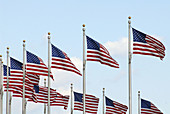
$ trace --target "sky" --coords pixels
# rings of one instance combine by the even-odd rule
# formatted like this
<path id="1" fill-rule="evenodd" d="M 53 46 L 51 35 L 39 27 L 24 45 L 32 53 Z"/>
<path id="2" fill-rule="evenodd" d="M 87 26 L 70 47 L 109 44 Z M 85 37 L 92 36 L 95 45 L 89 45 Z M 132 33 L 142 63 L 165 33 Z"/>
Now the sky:
<path id="1" fill-rule="evenodd" d="M 166 0 L 162 1 L 157 0 L 153 1 L 144 0 L 140 1 L 132 0 L 127 1 L 123 0 L 116 1 L 112 0 L 84 0 L 86 1 L 78 0 L 61 0 L 63 1 L 55 0 L 31 0 L 27 1 L 17 0 L 13 1 L 9 0 L 7 1 L 1 1 L 0 14 L 0 55 L 1 53 L 5 64 L 6 64 L 6 48 L 9 47 L 10 56 L 15 58 L 18 60 L 23 61 L 22 48 L 23 40 L 26 40 L 26 50 L 27 50 L 41 57 L 46 64 L 48 63 L 48 44 L 47 33 L 51 31 L 51 42 L 57 47 L 66 52 L 78 69 L 82 72 L 83 46 L 83 38 L 82 25 L 85 24 L 86 34 L 102 44 L 107 48 L 113 58 L 119 63 L 120 67 L 119 69 L 114 68 L 95 62 L 87 62 L 86 69 L 86 92 L 100 98 L 98 114 L 102 114 L 102 92 L 103 88 L 107 88 L 105 92 L 106 96 L 116 101 L 128 106 L 128 45 L 127 41 L 128 35 L 128 16 L 132 17 L 131 22 L 132 22 L 131 26 L 139 30 L 160 40 L 166 46 L 166 55 L 163 61 L 156 57 L 140 55 L 132 55 L 132 110 L 133 114 L 137 114 L 137 103 L 138 105 L 137 96 L 139 90 L 142 98 L 150 101 L 158 107 L 164 114 L 170 114 L 170 89 L 169 91 L 170 83 L 169 71 L 170 65 L 169 50 L 169 45 L 170 41 L 169 37 L 170 15 L 169 16 L 170 9 L 169 5 L 170 1 Z M 64 95 L 70 95 L 70 85 L 72 82 L 74 91 L 82 93 L 83 87 L 83 78 L 74 73 L 62 70 L 52 69 L 52 72 L 54 76 L 54 81 L 51 80 L 51 87 L 55 89 L 60 93 Z M 29 102 L 27 104 L 27 114 L 43 114 L 43 104 L 37 104 Z M 21 114 L 22 109 L 21 98 L 12 98 L 12 114 Z M 51 107 L 51 114 L 70 114 L 70 101 L 68 110 L 64 110 L 63 107 Z M 4 93 L 3 113 L 5 113 L 6 106 L 5 102 L 6 94 Z M 39 84 L 43 86 L 44 77 L 42 76 Z M 80 111 L 74 111 L 74 114 L 80 114 Z"/>

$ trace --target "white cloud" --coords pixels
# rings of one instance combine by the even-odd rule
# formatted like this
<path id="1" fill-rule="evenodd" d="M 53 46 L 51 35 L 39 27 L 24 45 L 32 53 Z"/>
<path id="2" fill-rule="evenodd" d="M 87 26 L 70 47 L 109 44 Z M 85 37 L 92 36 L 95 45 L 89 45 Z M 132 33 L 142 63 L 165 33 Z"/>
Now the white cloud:
<path id="1" fill-rule="evenodd" d="M 150 35 L 152 36 L 158 40 L 160 41 L 164 41 L 165 38 L 161 36 L 155 35 Z"/>
<path id="2" fill-rule="evenodd" d="M 127 53 L 128 49 L 127 45 L 128 47 L 128 39 L 125 37 L 120 40 L 115 42 L 108 41 L 107 43 L 105 43 L 106 48 L 108 49 L 111 54 L 111 55 L 115 56 L 113 55 L 118 56 L 125 56 Z"/>

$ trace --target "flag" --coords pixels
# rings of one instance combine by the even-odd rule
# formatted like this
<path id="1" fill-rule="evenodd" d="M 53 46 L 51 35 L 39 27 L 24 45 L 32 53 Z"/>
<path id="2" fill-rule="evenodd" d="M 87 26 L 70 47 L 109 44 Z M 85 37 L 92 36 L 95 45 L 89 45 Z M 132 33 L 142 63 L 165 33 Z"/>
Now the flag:
<path id="1" fill-rule="evenodd" d="M 112 113 L 119 114 L 126 114 L 126 113 L 128 109 L 128 107 L 127 106 L 120 103 L 112 100 L 107 97 L 105 97 L 106 103 L 106 114 L 114 114 Z"/>
<path id="2" fill-rule="evenodd" d="M 38 75 L 28 74 L 27 72 L 26 77 L 29 81 L 28 83 L 26 82 L 27 85 L 33 88 L 35 84 L 36 85 L 39 85 L 40 76 Z"/>
<path id="3" fill-rule="evenodd" d="M 13 96 L 14 97 L 19 97 L 23 98 L 23 87 L 15 86 L 10 87 L 12 88 Z M 25 86 L 25 98 L 29 98 L 32 97 L 32 96 L 34 93 L 33 89 L 27 86 Z"/>
<path id="4" fill-rule="evenodd" d="M 13 88 L 14 87 L 12 86 L 23 87 L 23 64 L 19 61 L 11 57 L 10 58 L 10 67 L 11 65 L 10 69 L 10 73 L 9 84 L 9 88 Z M 28 75 L 26 75 L 25 78 L 25 86 L 31 89 L 33 89 L 33 86 L 29 85 L 32 83 L 30 79 L 29 80 Z"/>
<path id="5" fill-rule="evenodd" d="M 149 101 L 142 99 L 141 100 L 141 114 L 163 114 L 154 104 Z"/>
<path id="6" fill-rule="evenodd" d="M 23 73 L 22 66 L 23 64 L 19 61 L 11 57 L 10 58 L 10 67 L 11 65 L 10 70 L 10 74 L 9 83 L 9 87 L 16 86 L 23 86 Z"/>
<path id="7" fill-rule="evenodd" d="M 80 73 L 80 72 L 72 62 L 65 52 L 64 52 L 58 48 L 56 47 L 52 44 L 51 43 L 52 49 L 52 63 L 51 68 L 55 68 L 64 70 L 73 72 L 81 76 L 83 75 Z"/>
<path id="8" fill-rule="evenodd" d="M 3 84 L 4 88 L 7 88 L 7 66 L 5 65 L 3 65 Z M 10 75 L 10 66 L 9 68 L 9 77 Z"/>
<path id="9" fill-rule="evenodd" d="M 10 58 L 10 67 L 11 65 L 10 70 L 9 85 L 10 92 L 11 90 L 13 93 L 13 97 L 22 97 L 23 93 L 23 64 L 19 61 L 11 57 Z M 38 84 L 39 82 L 39 77 L 35 75 L 27 74 L 25 77 L 25 97 L 28 98 L 32 96 L 33 92 L 33 87 L 34 85 L 32 84 Z M 4 74 L 6 73 L 5 71 Z M 5 66 L 4 68 L 6 68 Z M 5 90 L 6 92 L 6 89 Z"/>
<path id="10" fill-rule="evenodd" d="M 38 86 L 39 85 L 34 85 L 34 93 L 36 93 L 32 95 L 35 95 L 31 97 L 27 100 L 29 101 L 39 103 L 46 103 L 47 105 L 48 101 L 48 87 Z M 50 102 L 52 102 L 56 99 L 57 95 L 57 93 L 55 89 L 51 89 L 50 87 Z"/>
<path id="11" fill-rule="evenodd" d="M 96 61 L 101 63 L 102 64 L 108 65 L 108 66 L 116 68 L 119 68 L 119 64 L 111 57 L 107 49 L 101 44 L 91 38 L 87 36 L 86 35 L 87 41 L 87 61 Z"/>
<path id="12" fill-rule="evenodd" d="M 99 101 L 99 98 L 96 97 L 92 95 L 87 95 L 87 93 L 85 97 L 86 107 L 85 112 L 88 113 L 97 114 Z M 75 92 L 74 93 L 74 110 L 84 111 L 83 110 L 83 94 Z"/>
<path id="13" fill-rule="evenodd" d="M 55 100 L 49 104 L 51 105 L 49 106 L 64 106 L 64 108 L 66 111 L 68 107 L 69 97 L 70 96 L 66 95 L 65 96 L 57 92 L 57 96 Z"/>
<path id="14" fill-rule="evenodd" d="M 29 74 L 40 75 L 44 76 L 48 76 L 48 70 L 47 66 L 46 66 L 41 58 L 28 51 L 26 51 L 27 57 L 26 72 Z M 53 77 L 51 73 L 50 77 L 53 79 Z"/>
<path id="15" fill-rule="evenodd" d="M 165 46 L 158 40 L 154 38 L 153 37 L 143 33 L 133 28 L 132 27 L 133 33 L 133 54 L 149 55 L 152 56 L 158 57 L 162 60 L 164 58 L 165 54 Z"/>

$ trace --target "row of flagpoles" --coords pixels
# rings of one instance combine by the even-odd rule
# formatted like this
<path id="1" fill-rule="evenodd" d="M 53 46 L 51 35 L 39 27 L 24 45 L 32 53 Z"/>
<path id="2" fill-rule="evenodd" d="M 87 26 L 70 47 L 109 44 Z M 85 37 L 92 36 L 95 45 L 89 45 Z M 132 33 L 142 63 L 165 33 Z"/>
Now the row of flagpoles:
<path id="1" fill-rule="evenodd" d="M 116 68 L 119 68 L 119 64 L 111 57 L 107 49 L 101 44 L 91 38 L 85 34 L 85 25 L 83 25 L 83 73 L 81 74 L 80 72 L 71 61 L 65 52 L 62 51 L 53 45 L 50 40 L 50 33 L 48 33 L 48 67 L 44 64 L 41 58 L 33 54 L 25 49 L 25 41 L 23 41 L 23 60 L 22 67 L 23 65 L 22 72 L 23 79 L 22 88 L 22 114 L 26 114 L 26 95 L 25 97 L 26 86 L 25 86 L 27 78 L 25 77 L 30 74 L 37 75 L 48 76 L 48 101 L 47 106 L 48 106 L 47 110 L 48 114 L 50 114 L 50 97 L 51 93 L 49 92 L 51 91 L 50 76 L 53 80 L 53 77 L 51 73 L 51 68 L 61 69 L 73 72 L 81 76 L 82 74 L 83 78 L 83 102 L 82 100 L 83 106 L 83 110 L 82 108 L 83 114 L 87 113 L 86 112 L 86 61 L 96 61 L 108 66 Z M 133 54 L 149 55 L 158 57 L 161 59 L 163 59 L 165 55 L 165 48 L 163 44 L 161 42 L 154 38 L 139 31 L 131 27 L 131 21 L 130 22 L 131 17 L 129 17 L 128 24 L 129 22 L 128 29 L 128 61 L 128 73 L 129 81 L 128 85 L 129 87 L 129 114 L 132 114 L 132 84 L 131 79 L 132 81 L 131 72 L 131 62 L 132 58 L 131 47 L 131 28 L 132 28 L 133 32 Z M 7 74 L 6 95 L 6 113 L 8 114 L 12 113 L 9 111 L 11 110 L 9 104 L 11 105 L 11 92 L 9 92 L 9 48 L 7 48 Z M 2 81 L 1 79 L 0 84 L 1 88 L 0 87 L 1 102 L 0 100 L 1 107 L 2 109 L 3 95 L 3 88 Z M 86 42 L 87 44 L 87 54 L 86 51 Z M 2 79 L 2 70 L 1 68 L 1 77 Z M 52 63 L 51 60 L 51 53 L 52 55 Z M 12 66 L 11 69 L 12 71 Z M 103 108 L 104 110 L 104 105 Z M 71 112 L 72 114 L 72 109 Z"/>

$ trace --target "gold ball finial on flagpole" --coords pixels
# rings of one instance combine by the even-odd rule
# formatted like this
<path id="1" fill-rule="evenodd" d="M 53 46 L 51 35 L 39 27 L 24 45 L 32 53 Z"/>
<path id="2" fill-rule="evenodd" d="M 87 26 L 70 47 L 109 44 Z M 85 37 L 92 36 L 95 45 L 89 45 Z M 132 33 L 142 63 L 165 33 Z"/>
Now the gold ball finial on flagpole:
<path id="1" fill-rule="evenodd" d="M 1 55 L 0 55 L 1 58 L 3 56 Z"/>
<path id="2" fill-rule="evenodd" d="M 48 32 L 48 39 L 52 38 L 50 36 L 50 34 L 52 33 Z"/>
<path id="3" fill-rule="evenodd" d="M 85 24 L 81 25 L 84 27 L 85 27 Z"/>
<path id="4" fill-rule="evenodd" d="M 129 18 L 128 23 L 131 24 L 131 19 L 130 21 L 131 17 L 130 15 L 128 18 L 128 20 Z"/>
<path id="5" fill-rule="evenodd" d="M 48 36 L 49 35 L 52 33 L 48 32 Z"/>
<path id="6" fill-rule="evenodd" d="M 24 43 L 27 41 L 23 40 L 23 44 Z"/>
<path id="7" fill-rule="evenodd" d="M 7 47 L 7 50 L 9 50 L 9 47 Z"/>

